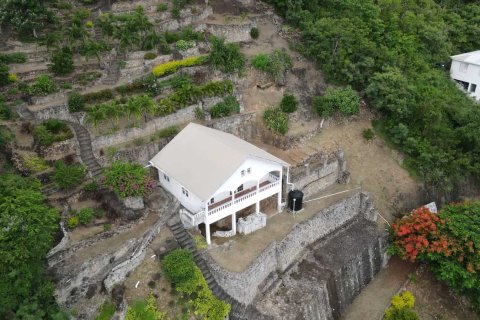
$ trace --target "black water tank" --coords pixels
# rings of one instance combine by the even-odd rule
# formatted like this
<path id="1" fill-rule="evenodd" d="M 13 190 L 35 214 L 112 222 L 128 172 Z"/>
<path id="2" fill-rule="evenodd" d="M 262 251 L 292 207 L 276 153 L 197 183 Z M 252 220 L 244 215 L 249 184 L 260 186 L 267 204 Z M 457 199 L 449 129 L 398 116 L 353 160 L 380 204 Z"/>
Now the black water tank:
<path id="1" fill-rule="evenodd" d="M 288 208 L 293 211 L 299 211 L 302 209 L 303 203 L 303 197 L 304 195 L 302 191 L 298 190 L 293 190 L 288 193 Z"/>

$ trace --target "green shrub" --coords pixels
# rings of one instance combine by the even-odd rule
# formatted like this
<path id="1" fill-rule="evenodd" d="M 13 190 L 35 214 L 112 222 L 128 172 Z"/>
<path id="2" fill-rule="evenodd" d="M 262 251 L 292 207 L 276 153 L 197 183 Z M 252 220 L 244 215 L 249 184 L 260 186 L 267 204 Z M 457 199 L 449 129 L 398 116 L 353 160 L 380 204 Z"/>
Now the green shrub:
<path id="1" fill-rule="evenodd" d="M 98 183 L 95 181 L 91 181 L 86 184 L 85 183 L 84 190 L 87 192 L 94 192 L 98 190 Z"/>
<path id="2" fill-rule="evenodd" d="M 0 54 L 0 64 L 24 63 L 27 61 L 27 56 L 25 53 L 17 52 L 19 53 L 4 54 Z"/>
<path id="3" fill-rule="evenodd" d="M 102 76 L 102 73 L 97 71 L 88 71 L 90 72 L 85 72 L 81 73 L 76 77 L 76 81 L 80 84 L 82 85 L 86 85 L 89 83 L 98 79 Z"/>
<path id="4" fill-rule="evenodd" d="M 288 93 L 284 93 L 280 106 L 280 108 L 283 112 L 290 113 L 295 112 L 297 109 L 297 103 L 296 99 L 294 95 Z"/>
<path id="5" fill-rule="evenodd" d="M 196 46 L 196 42 L 193 40 L 185 40 L 181 39 L 176 42 L 176 48 L 180 51 L 185 51 Z"/>
<path id="6" fill-rule="evenodd" d="M 252 39 L 258 39 L 259 35 L 259 29 L 257 27 L 253 27 L 250 31 L 250 35 Z"/>
<path id="7" fill-rule="evenodd" d="M 181 12 L 179 8 L 175 7 L 174 6 L 171 10 L 172 18 L 176 19 L 180 19 L 181 15 Z"/>
<path id="8" fill-rule="evenodd" d="M 345 115 L 349 115 L 358 114 L 359 111 L 360 99 L 356 91 L 349 87 L 344 88 L 334 89 L 332 88 L 328 88 L 323 96 L 319 97 L 314 97 L 313 102 L 313 106 L 317 113 L 321 116 L 325 118 L 329 117 L 333 114 L 336 109 L 340 110 L 341 114 Z"/>
<path id="9" fill-rule="evenodd" d="M 70 112 L 76 112 L 84 110 L 85 104 L 85 98 L 79 93 L 75 91 L 72 91 L 68 96 L 67 104 Z"/>
<path id="10" fill-rule="evenodd" d="M 226 318 L 230 310 L 230 305 L 218 299 L 213 295 L 206 282 L 200 270 L 195 264 L 190 251 L 183 249 L 177 249 L 166 255 L 162 262 L 163 270 L 167 279 L 170 280 L 176 291 L 180 293 L 184 298 L 189 300 L 194 308 L 194 313 L 203 319 L 222 320 Z"/>
<path id="11" fill-rule="evenodd" d="M 265 109 L 263 116 L 263 120 L 266 127 L 270 130 L 276 133 L 283 135 L 287 133 L 288 129 L 288 115 L 279 108 L 270 107 L 270 108 Z"/>
<path id="12" fill-rule="evenodd" d="M 47 169 L 48 169 L 48 165 L 46 164 L 45 160 L 35 155 L 27 155 L 23 157 L 23 161 L 25 166 L 29 171 L 34 172 L 34 173 L 43 171 Z"/>
<path id="13" fill-rule="evenodd" d="M 167 278 L 174 286 L 184 282 L 192 281 L 195 270 L 195 265 L 193 261 L 192 255 L 190 251 L 185 249 L 177 249 L 165 256 L 162 262 L 163 270 Z"/>
<path id="14" fill-rule="evenodd" d="M 260 53 L 253 57 L 252 61 L 252 65 L 256 68 L 260 70 L 264 71 L 272 75 L 274 79 L 277 84 L 284 84 L 285 80 L 286 73 L 293 67 L 293 62 L 291 58 L 284 49 L 276 49 L 270 54 L 264 54 Z"/>
<path id="15" fill-rule="evenodd" d="M 9 68 L 6 64 L 0 63 L 0 87 L 3 86 L 10 84 L 9 75 Z"/>
<path id="16" fill-rule="evenodd" d="M 117 161 L 113 163 L 111 166 L 103 170 L 103 175 L 100 180 L 101 186 L 105 187 L 115 192 L 119 196 L 123 198 L 130 197 L 142 196 L 151 191 L 155 187 L 156 183 L 148 176 L 148 172 L 143 166 L 134 163 Z"/>
<path id="17" fill-rule="evenodd" d="M 95 320 L 111 320 L 115 312 L 115 308 L 114 304 L 110 301 L 107 301 L 103 303 L 100 309 L 99 313 L 95 318 Z"/>
<path id="18" fill-rule="evenodd" d="M 69 127 L 66 123 L 60 120 L 54 119 L 50 119 L 43 122 L 43 123 L 35 127 L 34 132 L 34 136 L 36 140 L 41 145 L 46 146 L 50 146 L 52 143 L 67 140 L 73 137 L 73 133 Z"/>
<path id="19" fill-rule="evenodd" d="M 106 231 L 110 231 L 111 229 L 111 224 L 107 223 L 103 225 L 103 229 L 106 233 Z"/>
<path id="20" fill-rule="evenodd" d="M 67 227 L 70 229 L 75 229 L 79 224 L 79 218 L 76 216 L 72 216 L 74 217 L 70 217 L 67 221 Z"/>
<path id="21" fill-rule="evenodd" d="M 238 102 L 234 96 L 227 96 L 224 100 L 223 102 L 220 102 L 211 107 L 209 111 L 212 118 L 216 118 L 225 117 L 235 113 L 239 113 L 240 111 L 240 106 Z"/>
<path id="22" fill-rule="evenodd" d="M 165 128 L 154 134 L 156 138 L 165 138 L 173 136 L 179 133 L 179 131 L 180 131 L 178 126 L 172 126 Z"/>
<path id="23" fill-rule="evenodd" d="M 179 33 L 169 31 L 165 31 L 164 36 L 165 39 L 168 44 L 172 44 L 176 42 L 181 39 L 181 37 Z"/>
<path id="24" fill-rule="evenodd" d="M 204 237 L 200 235 L 195 235 L 194 238 L 195 244 L 198 250 L 203 250 L 208 248 L 208 245 Z"/>
<path id="25" fill-rule="evenodd" d="M 93 210 L 93 214 L 95 218 L 100 219 L 104 217 L 105 216 L 105 212 L 102 208 L 98 207 Z"/>
<path id="26" fill-rule="evenodd" d="M 86 174 L 86 170 L 85 166 L 78 164 L 71 165 L 67 165 L 62 161 L 58 161 L 55 163 L 55 167 L 53 176 L 53 180 L 59 189 L 64 190 L 68 190 L 72 189 L 81 184 Z"/>
<path id="27" fill-rule="evenodd" d="M 35 83 L 29 88 L 29 92 L 31 95 L 38 96 L 45 96 L 49 94 L 53 93 L 57 91 L 57 88 L 54 81 L 50 76 L 46 75 L 41 75 L 39 76 L 38 76 Z"/>
<path id="28" fill-rule="evenodd" d="M 9 120 L 13 118 L 14 114 L 13 112 L 1 98 L 0 101 L 0 120 Z"/>
<path id="29" fill-rule="evenodd" d="M 195 110 L 195 118 L 199 120 L 204 120 L 205 118 L 205 113 L 203 109 L 199 107 L 196 107 Z"/>
<path id="30" fill-rule="evenodd" d="M 85 225 L 86 225 L 92 222 L 94 217 L 94 210 L 91 208 L 82 208 L 77 214 L 80 224 Z"/>
<path id="31" fill-rule="evenodd" d="M 177 60 L 171 61 L 158 65 L 153 68 L 152 72 L 156 77 L 160 77 L 164 75 L 176 72 L 180 68 L 204 64 L 207 60 L 207 56 L 194 56 L 192 57 L 188 57 L 181 60 Z"/>
<path id="32" fill-rule="evenodd" d="M 157 54 L 153 52 L 147 52 L 146 54 L 145 52 L 144 59 L 147 60 L 151 60 L 156 58 L 157 56 Z"/>
<path id="33" fill-rule="evenodd" d="M 375 136 L 375 135 L 374 131 L 370 128 L 366 129 L 365 128 L 362 132 L 362 134 L 365 140 L 369 141 L 373 139 Z"/>
<path id="34" fill-rule="evenodd" d="M 156 10 L 158 12 L 163 12 L 168 10 L 168 5 L 165 3 L 159 3 L 158 5 L 157 3 Z"/>
<path id="35" fill-rule="evenodd" d="M 252 65 L 257 69 L 267 72 L 269 71 L 269 55 L 267 54 L 262 53 L 255 55 L 252 59 Z"/>
<path id="36" fill-rule="evenodd" d="M 83 95 L 84 101 L 89 104 L 93 103 L 97 103 L 107 101 L 113 99 L 114 97 L 113 91 L 109 89 L 105 89 L 100 91 L 88 93 Z"/>
<path id="37" fill-rule="evenodd" d="M 229 73 L 242 72 L 244 68 L 245 64 L 245 59 L 244 55 L 240 51 L 240 45 L 232 43 L 226 44 L 224 40 L 215 37 L 211 39 L 212 45 L 212 49 L 209 55 L 210 62 L 212 63 L 213 67 L 222 71 Z"/>
<path id="38" fill-rule="evenodd" d="M 52 54 L 50 68 L 55 74 L 60 75 L 65 75 L 71 73 L 74 69 L 73 52 L 71 48 L 67 47 L 63 47 Z"/>
<path id="39" fill-rule="evenodd" d="M 166 314 L 158 309 L 155 303 L 155 298 L 151 294 L 147 300 L 136 300 L 128 307 L 126 315 L 125 320 L 166 320 Z"/>
<path id="40" fill-rule="evenodd" d="M 410 291 L 404 291 L 398 295 L 394 295 L 391 300 L 391 305 L 386 311 L 384 316 L 384 320 L 419 320 L 420 318 L 413 309 L 414 305 L 414 298 Z"/>

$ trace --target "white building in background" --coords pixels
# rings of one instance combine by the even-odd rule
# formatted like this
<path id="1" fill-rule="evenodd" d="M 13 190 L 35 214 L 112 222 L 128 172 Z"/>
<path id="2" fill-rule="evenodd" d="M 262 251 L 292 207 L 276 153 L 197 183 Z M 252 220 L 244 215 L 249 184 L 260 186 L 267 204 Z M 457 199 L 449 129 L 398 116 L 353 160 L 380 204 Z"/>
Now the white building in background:
<path id="1" fill-rule="evenodd" d="M 468 94 L 477 100 L 480 100 L 480 50 L 471 52 L 457 55 L 451 57 L 452 61 L 450 72 L 451 78 L 457 82 Z"/>
<path id="2" fill-rule="evenodd" d="M 177 198 L 186 210 L 181 210 L 180 217 L 183 223 L 187 228 L 205 224 L 206 243 L 210 244 L 210 225 L 220 220 L 230 216 L 232 220 L 232 227 L 231 234 L 235 235 L 237 222 L 236 213 L 240 210 L 255 204 L 256 213 L 260 213 L 260 201 L 276 194 L 277 202 L 277 209 L 281 211 L 282 199 L 282 175 L 285 168 L 288 182 L 288 163 L 249 143 L 231 134 L 196 124 L 190 123 L 166 146 L 150 160 L 150 164 L 158 170 L 160 184 L 173 195 Z"/>

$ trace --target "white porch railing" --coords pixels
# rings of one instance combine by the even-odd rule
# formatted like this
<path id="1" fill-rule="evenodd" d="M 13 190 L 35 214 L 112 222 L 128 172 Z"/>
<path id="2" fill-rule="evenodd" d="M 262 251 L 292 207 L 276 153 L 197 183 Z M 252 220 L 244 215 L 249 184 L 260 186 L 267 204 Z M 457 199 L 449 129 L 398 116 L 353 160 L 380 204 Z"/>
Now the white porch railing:
<path id="1" fill-rule="evenodd" d="M 252 191 L 244 194 L 237 198 L 228 201 L 217 207 L 213 208 L 208 211 L 208 215 L 209 217 L 222 211 L 234 205 L 236 206 L 240 206 L 245 203 L 246 205 L 245 207 L 252 204 L 252 200 L 255 200 L 257 194 L 261 196 L 264 192 L 268 191 L 273 188 L 280 186 L 280 179 L 274 175 L 270 175 L 269 178 L 274 181 L 270 183 Z M 226 199 L 219 201 L 219 202 L 227 200 Z"/>
<path id="2" fill-rule="evenodd" d="M 194 214 L 190 213 L 189 211 L 185 209 L 181 209 L 180 214 L 181 219 L 184 223 L 184 225 L 191 227 L 195 226 L 205 221 L 205 213 L 203 210 L 198 212 Z"/>

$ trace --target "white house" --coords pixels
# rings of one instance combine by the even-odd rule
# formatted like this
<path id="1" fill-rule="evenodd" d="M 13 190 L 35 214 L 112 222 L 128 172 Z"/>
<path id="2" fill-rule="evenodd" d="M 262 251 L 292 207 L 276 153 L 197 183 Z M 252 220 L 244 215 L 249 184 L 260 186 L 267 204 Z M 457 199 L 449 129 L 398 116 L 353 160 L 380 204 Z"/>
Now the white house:
<path id="1" fill-rule="evenodd" d="M 274 195 L 277 197 L 277 209 L 281 211 L 282 199 L 282 175 L 285 168 L 288 182 L 288 163 L 249 143 L 231 134 L 190 122 L 175 138 L 150 160 L 150 164 L 158 170 L 160 184 L 173 195 L 177 198 L 186 210 L 181 210 L 180 217 L 186 227 L 193 227 L 204 223 L 207 242 L 210 245 L 210 225 L 231 215 L 232 227 L 231 233 L 235 235 L 237 220 L 236 213 L 240 210 L 255 204 L 256 212 L 260 213 L 260 201 Z"/>
<path id="2" fill-rule="evenodd" d="M 451 57 L 452 61 L 450 72 L 451 78 L 457 82 L 468 94 L 477 100 L 480 100 L 480 50 L 471 52 L 457 55 Z"/>

